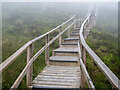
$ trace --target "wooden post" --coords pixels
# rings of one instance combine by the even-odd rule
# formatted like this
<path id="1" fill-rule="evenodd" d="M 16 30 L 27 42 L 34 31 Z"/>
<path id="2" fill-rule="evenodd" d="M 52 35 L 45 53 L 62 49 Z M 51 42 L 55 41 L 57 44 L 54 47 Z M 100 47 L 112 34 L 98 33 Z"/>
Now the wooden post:
<path id="1" fill-rule="evenodd" d="M 83 46 L 82 54 L 83 52 L 82 57 L 83 61 L 85 66 L 86 66 L 86 51 L 84 47 Z"/>
<path id="2" fill-rule="evenodd" d="M 81 25 L 80 20 L 81 22 L 80 18 L 79 19 L 78 23 L 79 27 L 81 26 L 80 23 Z"/>
<path id="3" fill-rule="evenodd" d="M 76 26 L 76 21 L 74 17 L 74 30 Z"/>
<path id="4" fill-rule="evenodd" d="M 59 48 L 61 44 L 62 42 L 62 38 L 60 34 L 59 39 Z M 59 34 L 62 30 L 62 25 L 59 29 Z"/>
<path id="5" fill-rule="evenodd" d="M 28 87 L 32 85 L 32 75 L 33 69 L 33 65 L 31 65 L 26 74 L 26 78 L 27 86 Z M 31 44 L 27 49 L 27 64 L 29 62 L 33 55 L 33 44 Z"/>
<path id="6" fill-rule="evenodd" d="M 46 48 L 45 53 L 45 61 L 46 65 L 49 65 L 49 48 L 50 47 Z M 49 34 L 45 36 L 45 43 L 46 45 L 49 41 Z"/>
<path id="7" fill-rule="evenodd" d="M 85 77 L 83 71 L 81 71 L 81 87 L 79 88 L 84 89 L 85 89 L 85 84 L 86 82 Z M 82 53 L 82 59 L 85 66 L 86 66 L 86 51 L 84 47 L 82 46 L 81 45 Z"/>
<path id="8" fill-rule="evenodd" d="M 70 37 L 70 27 L 68 30 L 68 37 Z M 69 26 L 71 24 L 70 22 Z"/>

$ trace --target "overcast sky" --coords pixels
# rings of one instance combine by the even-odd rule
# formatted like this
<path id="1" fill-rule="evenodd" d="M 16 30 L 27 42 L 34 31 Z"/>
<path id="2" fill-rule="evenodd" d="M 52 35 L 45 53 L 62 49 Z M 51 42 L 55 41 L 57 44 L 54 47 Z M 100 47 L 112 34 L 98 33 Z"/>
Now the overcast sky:
<path id="1" fill-rule="evenodd" d="M 120 0 L 0 0 L 3 2 L 118 2 Z"/>

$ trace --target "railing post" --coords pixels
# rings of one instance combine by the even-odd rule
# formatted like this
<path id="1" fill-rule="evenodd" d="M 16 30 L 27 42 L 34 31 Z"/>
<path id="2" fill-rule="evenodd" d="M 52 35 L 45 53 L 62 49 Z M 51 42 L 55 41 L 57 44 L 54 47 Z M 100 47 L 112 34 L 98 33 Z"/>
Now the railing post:
<path id="1" fill-rule="evenodd" d="M 81 86 L 80 84 L 81 88 L 80 86 L 81 89 L 85 89 L 85 84 L 86 82 L 84 74 L 82 70 L 81 71 Z M 81 45 L 82 58 L 84 64 L 86 67 L 86 52 L 85 48 Z"/>
<path id="2" fill-rule="evenodd" d="M 45 51 L 45 61 L 46 65 L 49 65 L 49 47 L 47 47 Z M 45 36 L 45 43 L 46 45 L 49 41 L 49 34 Z"/>
<path id="3" fill-rule="evenodd" d="M 26 74 L 26 78 L 27 86 L 28 87 L 32 85 L 32 75 L 33 69 L 33 65 L 31 65 L 28 70 Z M 27 49 L 27 64 L 29 62 L 33 55 L 33 44 L 31 44 Z"/>
<path id="4" fill-rule="evenodd" d="M 68 30 L 68 37 L 70 37 L 70 27 Z M 68 22 L 71 23 L 69 25 L 72 23 Z"/>
<path id="5" fill-rule="evenodd" d="M 76 26 L 76 21 L 74 17 L 74 30 Z"/>
<path id="6" fill-rule="evenodd" d="M 62 38 L 60 34 L 59 38 L 59 48 L 61 44 L 62 42 Z M 62 26 L 60 26 L 59 31 L 59 33 L 61 33 L 62 29 Z"/>

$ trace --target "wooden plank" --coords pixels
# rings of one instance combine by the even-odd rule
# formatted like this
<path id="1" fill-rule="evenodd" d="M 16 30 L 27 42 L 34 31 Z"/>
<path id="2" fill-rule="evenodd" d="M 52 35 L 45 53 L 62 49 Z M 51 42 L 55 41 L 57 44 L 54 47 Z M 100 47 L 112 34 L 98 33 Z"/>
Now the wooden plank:
<path id="1" fill-rule="evenodd" d="M 67 79 L 63 79 L 65 80 L 61 79 L 62 80 L 57 79 L 47 78 L 49 79 L 43 78 L 39 78 L 41 79 L 35 79 L 33 82 L 37 80 L 37 81 L 41 82 L 42 81 L 48 82 L 46 81 L 55 82 L 65 82 L 72 83 L 76 83 L 76 80 L 72 80 L 71 78 L 71 80 Z M 79 79 L 78 82 L 79 84 Z"/>
<path id="2" fill-rule="evenodd" d="M 80 33 L 80 39 L 81 43 L 89 54 L 92 58 L 93 60 L 104 74 L 109 81 L 112 85 L 114 88 L 120 89 L 120 86 L 119 88 L 120 84 L 120 81 L 115 75 L 104 63 L 94 52 L 86 43 L 84 38 L 82 34 L 83 32 L 83 28 L 85 24 L 90 18 L 91 14 L 89 14 L 87 18 L 86 18 L 81 26 Z"/>
<path id="3" fill-rule="evenodd" d="M 62 36 L 60 34 L 59 39 L 59 48 L 62 43 Z M 62 31 L 62 25 L 59 29 L 59 33 L 63 32 Z"/>
<path id="4" fill-rule="evenodd" d="M 74 56 L 52 56 L 48 59 L 52 60 L 56 60 L 67 61 L 78 61 L 78 57 Z"/>
<path id="5" fill-rule="evenodd" d="M 43 84 L 50 85 L 58 85 L 71 86 L 78 86 L 78 82 L 70 83 L 72 82 L 63 82 L 57 81 L 59 82 L 47 81 L 39 81 L 35 80 L 37 81 L 33 81 L 33 84 L 41 84 L 45 85 Z"/>
<path id="6" fill-rule="evenodd" d="M 57 87 L 57 89 L 60 85 L 61 88 L 64 88 L 64 86 L 67 87 L 69 86 L 69 88 L 74 88 L 72 87 L 77 88 L 79 88 L 80 84 L 80 67 L 66 66 L 52 66 L 48 67 L 45 67 L 43 71 L 35 78 L 33 82 L 33 86 L 37 86 L 42 87 L 42 86 L 53 87 Z M 58 69 L 56 71 L 52 70 L 54 69 Z"/>
<path id="7" fill-rule="evenodd" d="M 68 20 L 55 28 L 48 32 L 32 40 L 27 43 L 13 54 L 2 63 L 0 65 L 0 72 L 2 72 L 10 65 L 14 62 L 17 57 L 21 55 L 23 51 L 25 51 L 28 46 L 34 42 L 42 38 L 56 30 L 60 27 L 72 20 L 75 16 L 75 15 Z"/>
<path id="8" fill-rule="evenodd" d="M 39 50 L 31 59 L 27 64 L 23 70 L 14 83 L 11 88 L 12 89 L 13 88 L 17 88 L 23 78 L 26 73 L 26 72 L 28 69 L 32 64 L 35 59 L 48 47 L 49 47 L 49 45 L 53 43 L 56 39 L 66 31 L 69 29 L 67 28 L 70 28 L 73 24 L 73 23 L 69 26 L 59 34 L 50 41 L 49 40 L 49 44 L 48 42 L 44 47 L 41 47 L 43 48 Z"/>
<path id="9" fill-rule="evenodd" d="M 52 51 L 57 52 L 78 52 L 78 48 L 74 47 L 76 48 L 72 47 L 70 48 L 59 48 Z"/>
<path id="10" fill-rule="evenodd" d="M 39 88 L 42 87 L 46 88 L 44 87 L 48 88 L 46 87 L 50 88 L 54 87 L 52 88 L 59 88 L 57 89 L 62 88 L 64 88 L 62 89 L 67 88 L 67 89 L 70 88 L 80 88 L 78 87 L 72 86 L 68 85 L 70 86 L 60 85 L 49 85 L 37 84 L 33 84 L 33 89 L 35 87 Z"/>
<path id="11" fill-rule="evenodd" d="M 49 63 L 49 47 L 47 47 L 47 49 L 45 51 L 45 62 L 47 66 Z M 50 34 L 46 35 L 45 40 L 46 45 L 49 41 L 49 35 Z"/>
<path id="12" fill-rule="evenodd" d="M 81 58 L 81 54 L 80 45 L 79 41 L 78 41 L 79 55 L 80 64 L 81 68 L 81 79 L 80 83 L 81 81 L 80 86 L 81 88 L 85 88 L 85 82 L 84 84 L 85 80 L 85 78 L 88 84 L 89 88 L 94 89 L 95 89 L 95 88 L 89 75 L 86 68 L 84 63 L 83 62 Z"/>
<path id="13" fill-rule="evenodd" d="M 24 46 L 19 49 L 13 54 L 3 62 L 0 64 L 0 72 L 2 72 L 10 65 L 14 62 L 16 58 L 22 54 L 31 43 L 32 45 L 32 42 L 30 40 L 29 42 L 24 45 Z"/>
<path id="14" fill-rule="evenodd" d="M 32 65 L 28 68 L 26 77 L 27 87 L 28 87 L 32 85 L 32 78 L 33 66 Z M 29 62 L 33 55 L 33 44 L 31 44 L 27 49 L 27 64 Z"/>

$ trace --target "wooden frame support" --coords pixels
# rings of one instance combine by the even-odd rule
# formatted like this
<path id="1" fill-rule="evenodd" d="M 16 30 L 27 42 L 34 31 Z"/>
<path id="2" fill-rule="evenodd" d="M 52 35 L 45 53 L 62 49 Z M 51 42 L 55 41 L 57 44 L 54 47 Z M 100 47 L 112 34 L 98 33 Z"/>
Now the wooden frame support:
<path id="1" fill-rule="evenodd" d="M 59 48 L 62 43 L 62 36 L 60 35 L 59 38 Z M 59 31 L 59 33 L 63 32 L 62 31 L 62 26 L 60 26 Z"/>
<path id="2" fill-rule="evenodd" d="M 49 65 L 49 46 L 45 51 L 45 61 L 46 65 Z M 45 43 L 46 45 L 49 41 L 49 34 L 45 36 Z"/>
<path id="3" fill-rule="evenodd" d="M 31 65 L 26 74 L 26 78 L 27 86 L 28 87 L 32 85 L 32 75 L 33 69 L 33 65 Z M 27 64 L 29 62 L 33 55 L 33 44 L 31 44 L 27 49 Z"/>
<path id="4" fill-rule="evenodd" d="M 70 37 L 70 27 L 68 30 L 68 37 Z M 71 23 L 72 22 L 69 22 L 69 26 Z"/>
<path id="5" fill-rule="evenodd" d="M 84 73 L 81 69 L 81 87 L 79 88 L 84 89 L 85 88 L 85 84 L 86 82 Z M 83 62 L 86 68 L 86 52 L 85 48 L 81 45 L 82 58 Z"/>
<path id="6" fill-rule="evenodd" d="M 74 30 L 76 26 L 76 21 L 74 17 Z"/>

